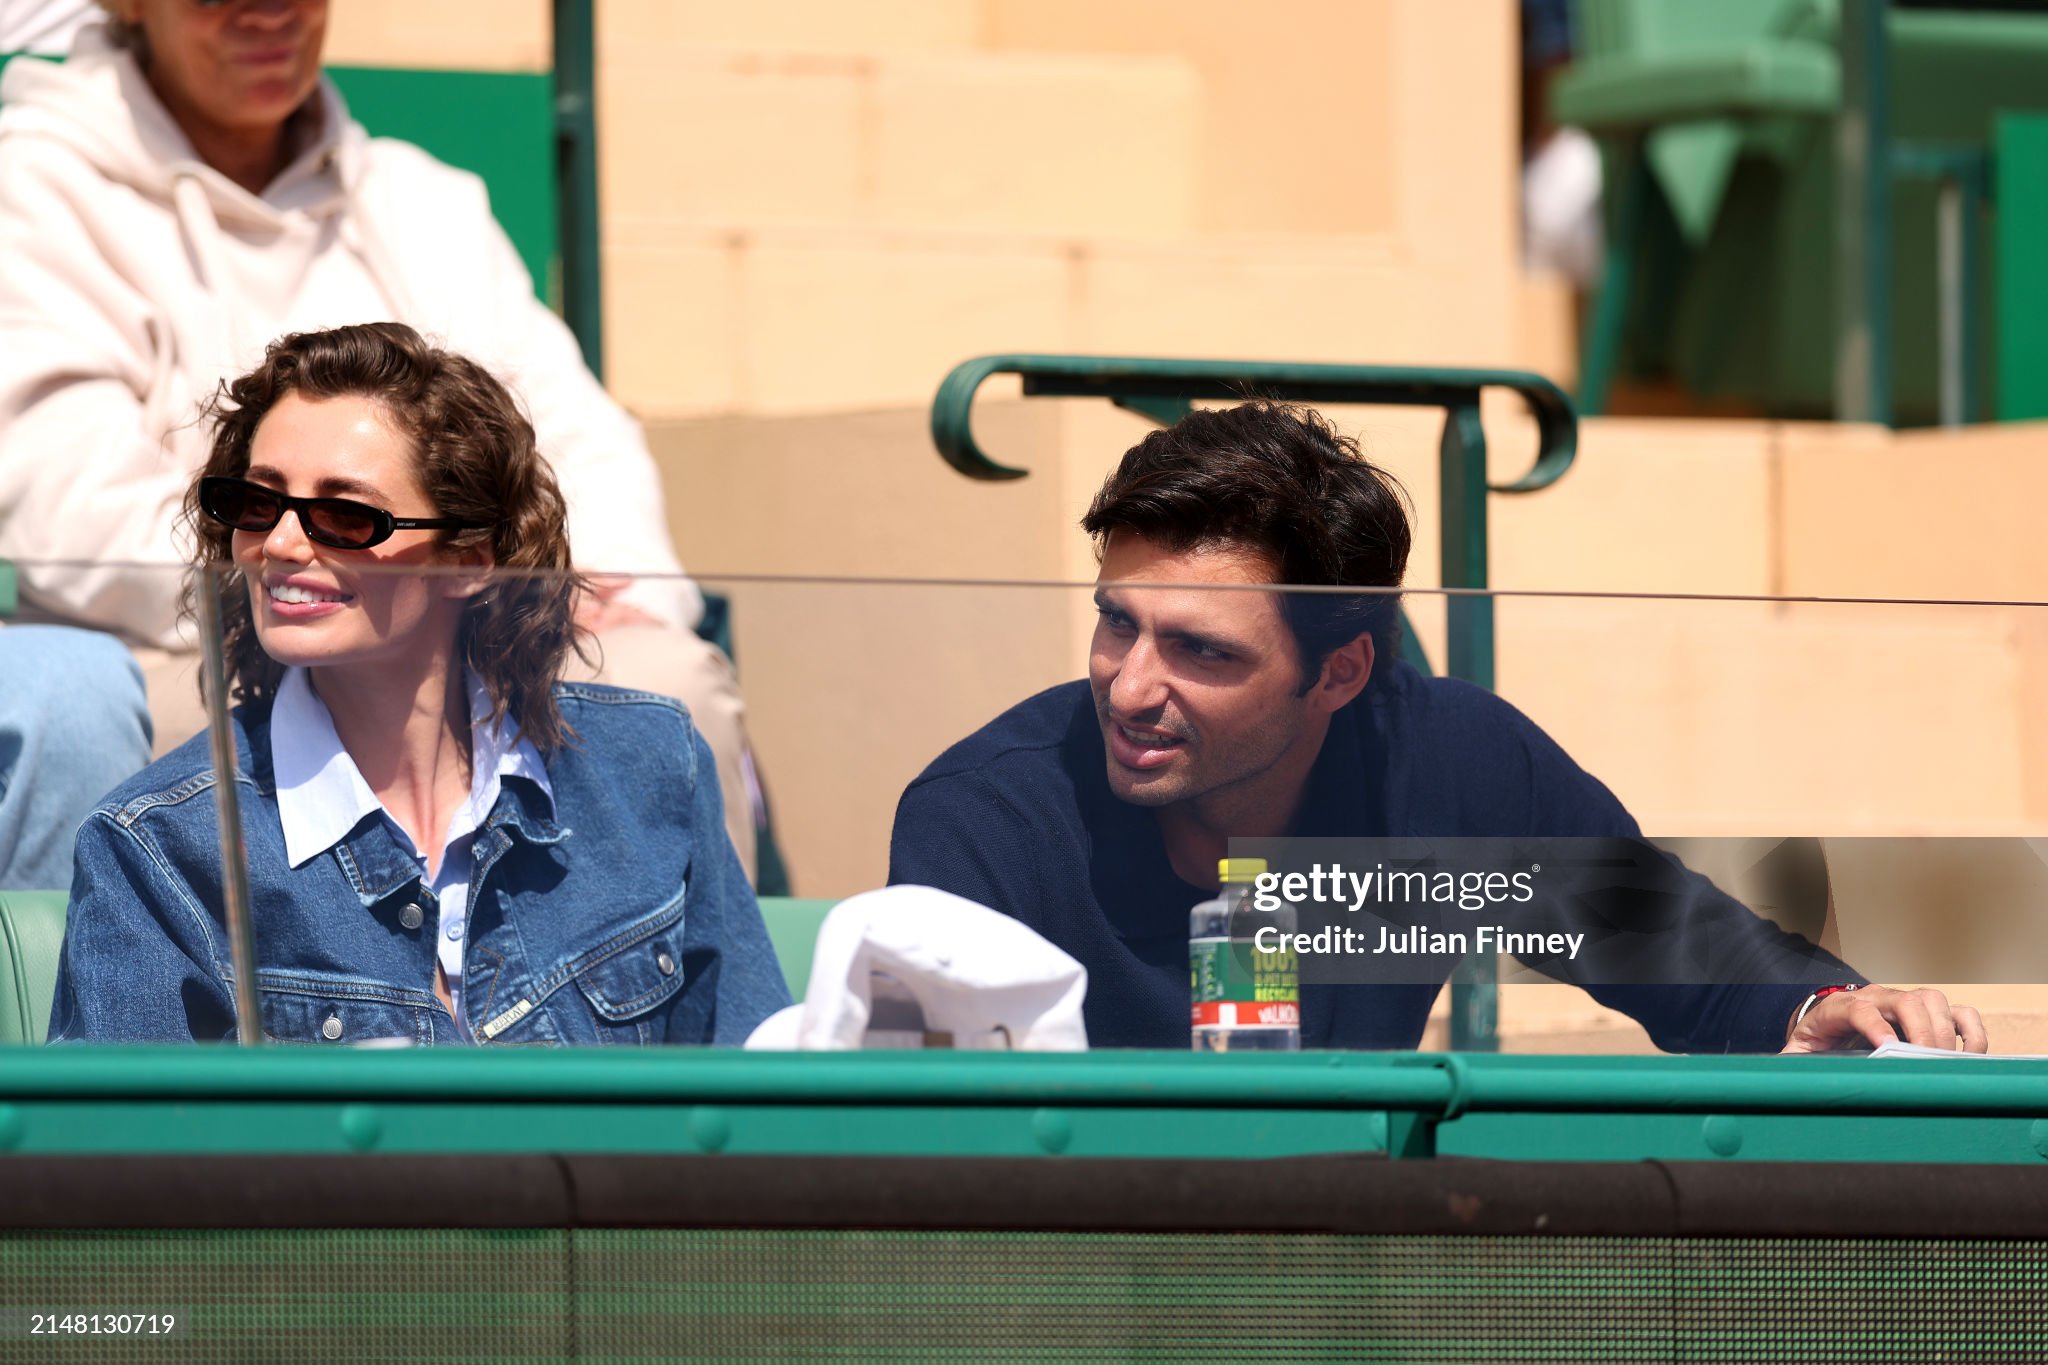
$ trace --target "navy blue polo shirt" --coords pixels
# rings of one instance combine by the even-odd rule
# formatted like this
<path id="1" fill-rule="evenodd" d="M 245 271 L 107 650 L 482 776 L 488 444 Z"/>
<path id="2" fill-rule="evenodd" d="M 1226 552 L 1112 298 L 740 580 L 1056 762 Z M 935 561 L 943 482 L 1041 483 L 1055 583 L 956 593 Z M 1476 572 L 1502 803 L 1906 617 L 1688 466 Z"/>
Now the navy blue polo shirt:
<path id="1" fill-rule="evenodd" d="M 889 882 L 936 886 L 1014 916 L 1075 957 L 1090 973 L 1084 1012 L 1091 1043 L 1098 1047 L 1187 1048 L 1189 1041 L 1188 911 L 1215 891 L 1186 883 L 1173 871 L 1153 813 L 1115 798 L 1108 784 L 1103 741 L 1085 680 L 1050 688 L 1016 706 L 942 754 L 903 792 L 892 833 Z M 1639 827 L 1617 799 L 1526 717 L 1493 693 L 1396 662 L 1335 716 L 1312 771 L 1297 837 L 1637 837 Z M 1777 1051 L 1791 1016 L 1814 984 L 1861 979 L 1801 938 L 1785 934 L 1699 879 L 1686 914 L 1720 961 L 1743 961 L 1742 980 L 1774 979 L 1798 984 L 1748 985 L 1588 986 L 1595 998 L 1636 1018 L 1659 1046 L 1672 1051 Z M 1419 1042 L 1439 985 L 1303 986 L 1303 1047 L 1410 1049 Z M 1778 974 L 1754 972 L 1759 959 L 1781 960 Z"/>

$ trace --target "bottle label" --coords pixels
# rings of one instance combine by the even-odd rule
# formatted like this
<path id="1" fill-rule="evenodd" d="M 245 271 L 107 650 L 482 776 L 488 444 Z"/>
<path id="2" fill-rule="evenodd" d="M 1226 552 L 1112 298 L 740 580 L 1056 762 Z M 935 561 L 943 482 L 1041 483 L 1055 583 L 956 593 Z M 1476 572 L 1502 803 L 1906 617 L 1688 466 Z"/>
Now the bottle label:
<path id="1" fill-rule="evenodd" d="M 1216 937 L 1190 940 L 1192 1022 L 1195 1027 L 1299 1026 L 1298 964 L 1294 951 L 1284 948 L 1262 951 L 1247 942 Z"/>

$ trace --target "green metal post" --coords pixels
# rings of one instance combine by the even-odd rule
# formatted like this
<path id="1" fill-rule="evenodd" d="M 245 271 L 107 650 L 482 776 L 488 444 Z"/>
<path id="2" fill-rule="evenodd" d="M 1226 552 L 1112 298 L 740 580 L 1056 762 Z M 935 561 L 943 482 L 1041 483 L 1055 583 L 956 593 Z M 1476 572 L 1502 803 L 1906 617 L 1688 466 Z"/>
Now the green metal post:
<path id="1" fill-rule="evenodd" d="M 1601 415 L 1606 409 L 1612 382 L 1619 366 L 1637 250 L 1642 231 L 1650 173 L 1640 136 L 1629 136 L 1610 161 L 1622 173 L 1605 250 L 1606 256 L 1592 314 L 1586 325 L 1582 348 L 1577 407 L 1581 415 Z"/>
<path id="2" fill-rule="evenodd" d="M 1943 426 L 1957 426 L 1978 420 L 1983 385 L 1979 339 L 1979 303 L 1982 278 L 1983 208 L 1990 197 L 1991 158 L 1983 148 L 1967 145 L 1905 140 L 1891 147 L 1890 170 L 1894 178 L 1933 180 L 1937 187 L 1937 263 L 1939 311 L 1939 367 L 1940 419 Z"/>
<path id="3" fill-rule="evenodd" d="M 1447 407 L 1440 447 L 1440 490 L 1442 518 L 1441 580 L 1446 589 L 1484 589 L 1488 582 L 1488 526 L 1486 448 L 1477 388 L 1461 401 Z M 1492 956 L 1473 955 L 1460 962 L 1451 980 L 1450 1040 L 1453 1051 L 1497 1051 L 1497 963 Z M 1493 600 L 1485 594 L 1447 598 L 1447 673 L 1491 691 L 1494 685 Z"/>
<path id="4" fill-rule="evenodd" d="M 602 289 L 598 219 L 593 0 L 553 0 L 554 67 L 563 317 L 579 341 L 587 366 L 600 380 L 603 376 Z"/>
<path id="5" fill-rule="evenodd" d="M 1964 425 L 1981 421 L 1984 408 L 1981 309 L 1983 282 L 1984 208 L 1989 196 L 1988 173 L 1981 165 L 1976 176 L 1963 178 L 1958 187 L 1957 274 L 1956 362 L 1960 395 L 1959 418 Z"/>
<path id="6" fill-rule="evenodd" d="M 1885 0 L 1843 0 L 1840 23 L 1842 103 L 1836 130 L 1836 242 L 1837 248 L 1836 415 L 1840 420 L 1890 423 L 1892 419 L 1891 276 L 1891 164 L 1889 140 L 1889 79 Z"/>
<path id="7" fill-rule="evenodd" d="M 1478 403 L 1477 390 L 1448 408 L 1440 446 L 1440 493 L 1442 510 L 1441 580 L 1446 589 L 1485 589 L 1488 580 L 1486 450 Z M 1483 595 L 1453 596 L 1447 600 L 1448 642 L 1447 673 L 1491 691 L 1494 684 L 1493 616 L 1491 599 Z"/>
<path id="8" fill-rule="evenodd" d="M 1939 357 L 1940 421 L 1945 428 L 1965 425 L 1977 420 L 1980 377 L 1977 300 L 1981 273 L 1978 248 L 1981 231 L 1981 200 L 1978 179 L 1965 174 L 1940 180 L 1938 191 Z"/>

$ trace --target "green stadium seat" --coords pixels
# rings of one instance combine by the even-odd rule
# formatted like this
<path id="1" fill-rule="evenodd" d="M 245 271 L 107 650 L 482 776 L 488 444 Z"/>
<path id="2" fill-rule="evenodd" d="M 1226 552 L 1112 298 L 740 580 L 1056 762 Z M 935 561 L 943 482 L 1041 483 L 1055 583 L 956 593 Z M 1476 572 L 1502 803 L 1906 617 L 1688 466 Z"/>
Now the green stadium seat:
<path id="1" fill-rule="evenodd" d="M 552 148 L 555 125 L 553 78 L 544 74 L 345 67 L 330 67 L 328 71 L 356 117 L 372 135 L 394 137 L 417 144 L 441 160 L 479 175 L 486 183 L 493 213 L 514 243 L 534 279 L 537 294 L 559 310 L 561 301 L 558 253 L 558 185 Z"/>
<path id="2" fill-rule="evenodd" d="M 46 1040 L 67 905 L 67 894 L 60 891 L 0 891 L 0 1044 L 40 1044 Z"/>
<path id="3" fill-rule="evenodd" d="M 831 900 L 761 896 L 759 902 L 763 918 L 793 999 L 801 1001 L 807 988 L 817 935 L 824 919 L 837 902 Z"/>
<path id="4" fill-rule="evenodd" d="M 1835 122 L 1842 105 L 1837 5 L 1829 0 L 1578 0 L 1582 53 L 1551 91 L 1554 116 L 1600 137 L 1606 154 L 1610 251 L 1599 304 L 1588 316 L 1579 395 L 1581 411 L 1597 415 L 1616 376 L 1669 376 L 1695 397 L 1728 401 L 1783 417 L 1833 416 L 1836 325 Z M 1905 170 L 1908 148 L 1979 154 L 1993 147 L 2004 111 L 2048 107 L 2048 15 L 1897 10 L 1888 19 L 1890 129 L 1894 144 L 1891 283 L 1895 421 L 1932 422 L 1939 408 L 1935 189 L 1925 170 Z M 2002 374 L 1990 295 L 2007 296 L 2001 284 L 1964 304 L 1974 314 L 1973 345 Z M 1975 242 L 1986 284 L 2001 280 L 1989 232 Z M 2018 416 L 2027 396 L 1999 390 L 1997 410 Z M 1988 392 L 1966 394 L 1964 411 L 1990 411 Z"/>

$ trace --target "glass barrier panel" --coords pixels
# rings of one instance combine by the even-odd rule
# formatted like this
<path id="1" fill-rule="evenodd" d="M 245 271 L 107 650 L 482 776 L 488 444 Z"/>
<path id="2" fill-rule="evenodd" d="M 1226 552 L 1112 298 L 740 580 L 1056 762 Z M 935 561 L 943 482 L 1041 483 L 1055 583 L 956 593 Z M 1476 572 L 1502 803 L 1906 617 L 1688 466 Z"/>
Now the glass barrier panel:
<path id="1" fill-rule="evenodd" d="M 222 839 L 220 784 L 213 781 L 226 706 L 201 688 L 208 654 L 220 658 L 220 634 L 194 576 L 181 566 L 110 563 L 14 562 L 20 609 L 0 626 L 0 913 L 7 921 L 0 942 L 10 960 L 0 970 L 0 1043 L 222 1040 L 239 1037 L 234 944 L 227 911 L 229 888 L 242 881 L 239 842 Z M 128 635 L 67 623 L 57 607 L 75 602 L 138 624 Z"/>
<path id="2" fill-rule="evenodd" d="M 181 651 L 141 652 L 159 716 L 190 696 L 192 720 L 156 733 L 170 766 L 91 778 L 86 810 L 120 785 L 134 818 L 111 824 L 70 953 L 106 902 L 148 920 L 163 968 L 106 1009 L 108 1035 L 223 1039 L 234 1034 L 234 869 L 242 869 L 267 1036 L 350 1045 L 740 1042 L 813 988 L 827 908 L 892 883 L 929 886 L 995 911 L 1003 970 L 1036 971 L 1048 1032 L 977 1006 L 943 1028 L 909 988 L 785 1015 L 780 1028 L 840 1029 L 845 1045 L 1188 1047 L 1207 1026 L 1295 1029 L 1304 1048 L 1776 1051 L 1802 1008 L 1848 1017 L 1815 990 L 1858 983 L 1934 989 L 1981 1010 L 1996 1052 L 2047 1051 L 2047 745 L 2033 719 L 2044 617 L 2040 606 L 1413 592 L 1404 595 L 1106 577 L 1096 585 L 777 578 L 631 579 L 363 562 L 329 581 L 223 578 L 219 635 L 188 624 Z M 827 977 L 875 953 L 870 985 L 957 931 L 933 902 L 893 898 L 898 928 L 829 942 Z M 239 754 L 238 839 L 223 844 L 206 711 L 196 704 L 205 637 L 218 642 Z M 32 692 L 41 629 L 10 623 L 0 640 L 10 697 Z M 32 747 L 10 792 L 50 792 L 82 767 Z M 1937 1024 L 1890 1019 L 1894 1032 L 1953 1045 L 1961 1016 L 1942 1003 Z M 1235 892 L 1218 885 L 1223 857 L 1265 860 Z M 963 967 L 942 984 L 960 1000 L 990 997 Z M 1492 688 L 1444 678 L 1447 666 L 1478 674 L 1491 638 Z M 1205 1041 L 1243 1051 L 1273 1039 L 1241 1033 Z"/>
<path id="3" fill-rule="evenodd" d="M 1494 700 L 1411 675 L 1382 647 L 1355 714 L 1377 717 L 1349 740 L 1364 792 L 1317 750 L 1300 807 L 1278 815 L 1252 780 L 1250 806 L 1175 798 L 1173 770 L 1218 761 L 1223 774 L 1281 755 L 1307 701 L 1286 688 L 1260 690 L 1259 673 L 1191 620 L 1222 630 L 1250 602 L 1280 616 L 1272 590 L 1186 589 L 1171 634 L 1103 622 L 1092 586 L 707 579 L 728 604 L 752 739 L 794 890 L 829 900 L 916 875 L 985 901 L 1030 900 L 1027 923 L 1062 925 L 1091 948 L 1091 1000 L 1178 991 L 1190 908 L 1206 894 L 1199 861 L 1281 828 L 1331 838 L 1424 838 L 1448 871 L 1513 877 L 1496 840 L 1539 840 L 1563 863 L 1627 863 L 1643 881 L 1555 887 L 1570 915 L 1629 913 L 1603 950 L 1561 963 L 1514 935 L 1578 931 L 1504 921 L 1456 955 L 1368 953 L 1373 967 L 1300 962 L 1310 1045 L 1450 1046 L 1452 993 L 1435 991 L 1460 961 L 1482 957 L 1501 982 L 1496 1026 L 1475 1041 L 1512 1050 L 1775 1050 L 1811 990 L 1867 979 L 1987 1002 L 2001 1052 L 2048 1050 L 2037 1016 L 2048 967 L 2034 839 L 2043 830 L 2027 697 L 2042 609 L 1905 603 L 1408 593 L 1403 601 L 1431 675 L 1453 660 L 1452 623 L 1482 610 L 1493 619 Z M 1109 647 L 1182 680 L 1109 710 L 1126 721 L 1127 800 L 1117 799 L 1118 749 L 1085 686 L 1020 718 L 1011 708 L 1100 669 L 1098 631 L 1130 637 Z M 1090 1005 L 1090 1042 L 1176 1045 L 1173 1000 L 1132 1035 Z M 1004 784 L 1017 767 L 1079 785 L 1041 808 Z M 1196 810 L 1225 822 L 1176 846 L 1208 852 L 1173 858 L 1159 830 Z M 1288 603 L 1372 616 L 1378 594 L 1287 593 Z M 945 796 L 906 810 L 904 791 L 951 749 Z M 1079 767 L 1027 763 L 1000 745 L 1075 743 Z M 1315 994 L 1348 983 L 1356 1017 L 1318 1022 Z M 1382 753 L 1390 711 L 1421 713 L 1406 746 Z M 905 819 L 938 829 L 937 850 L 905 854 Z M 1070 870 L 1052 893 L 1032 886 L 1056 862 Z M 1192 719 L 1223 697 L 1220 733 Z M 1542 967 L 1593 990 L 1547 984 Z"/>

